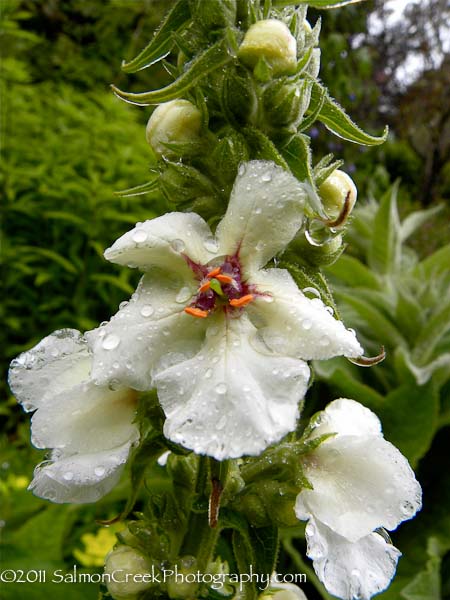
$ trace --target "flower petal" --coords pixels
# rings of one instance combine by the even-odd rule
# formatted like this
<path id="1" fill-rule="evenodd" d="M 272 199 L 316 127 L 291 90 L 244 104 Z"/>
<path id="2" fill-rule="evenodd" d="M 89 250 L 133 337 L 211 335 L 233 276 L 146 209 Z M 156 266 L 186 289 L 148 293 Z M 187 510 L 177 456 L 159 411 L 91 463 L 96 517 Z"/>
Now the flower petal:
<path id="1" fill-rule="evenodd" d="M 101 452 L 89 454 L 72 454 L 66 455 L 57 450 L 52 453 L 52 462 L 46 461 L 36 467 L 33 480 L 28 488 L 37 496 L 51 501 L 55 503 L 87 503 L 94 502 L 109 492 L 118 482 L 128 456 L 132 441 L 128 442 L 118 447 Z"/>
<path id="2" fill-rule="evenodd" d="M 335 433 L 339 435 L 366 436 L 382 436 L 381 424 L 379 418 L 370 410 L 358 402 L 350 399 L 340 398 L 328 404 L 324 411 L 321 412 L 315 420 L 314 427 L 309 437 L 314 438 L 330 433 Z"/>
<path id="3" fill-rule="evenodd" d="M 208 454 L 219 460 L 257 454 L 295 428 L 299 400 L 303 399 L 309 377 L 309 368 L 304 362 L 283 356 L 271 356 L 258 353 L 249 342 L 256 331 L 245 314 L 235 319 L 220 315 L 210 319 L 205 344 L 195 357 L 158 372 L 155 379 L 160 401 L 167 418 L 164 429 L 166 437 L 201 454 Z"/>
<path id="4" fill-rule="evenodd" d="M 105 252 L 105 258 L 112 262 L 146 270 L 154 265 L 171 271 L 178 270 L 186 273 L 188 269 L 184 256 L 189 257 L 194 262 L 204 264 L 216 256 L 214 239 L 206 222 L 198 215 L 194 213 L 187 213 L 173 212 L 142 223 L 138 223 L 134 229 L 124 234 L 109 248 Z"/>
<path id="5" fill-rule="evenodd" d="M 394 530 L 402 520 L 410 519 L 421 507 L 421 489 L 407 460 L 393 445 L 380 436 L 336 436 L 326 440 L 305 458 L 303 466 L 305 475 L 313 486 L 312 490 L 305 489 L 298 495 L 295 509 L 298 518 L 305 519 L 307 514 L 312 514 L 335 532 L 353 542 L 367 535 L 378 527 Z"/>
<path id="6" fill-rule="evenodd" d="M 86 342 L 79 331 L 72 329 L 62 329 L 54 332 L 42 340 L 30 350 L 21 354 L 11 362 L 9 373 L 9 384 L 12 391 L 27 412 L 43 406 L 57 394 L 61 393 L 78 383 L 89 378 L 90 362 L 89 350 Z"/>
<path id="7" fill-rule="evenodd" d="M 63 449 L 65 454 L 73 452 L 87 454 L 93 453 L 120 446 L 128 441 L 137 437 L 137 427 L 133 422 L 135 413 L 137 393 L 125 387 L 117 391 L 112 391 L 105 386 L 99 386 L 88 382 L 74 387 L 54 396 L 45 406 L 39 408 L 32 418 L 32 443 L 39 448 L 56 448 Z"/>
<path id="8" fill-rule="evenodd" d="M 374 532 L 353 543 L 335 533 L 323 524 L 311 517 L 305 531 L 308 546 L 307 555 L 312 559 L 315 572 L 330 593 L 344 600 L 352 600 L 356 598 L 363 600 L 368 600 L 374 595 L 386 589 L 389 585 L 395 573 L 398 560 L 401 555 L 400 551 L 388 542 L 378 533 Z"/>
<path id="9" fill-rule="evenodd" d="M 269 348 L 275 351 L 306 360 L 317 359 L 326 359 L 341 355 L 352 357 L 362 356 L 363 350 L 353 332 L 345 328 L 342 322 L 333 317 L 319 298 L 309 299 L 300 291 L 288 271 L 279 269 L 270 269 L 257 271 L 252 277 L 251 281 L 261 293 L 248 308 L 249 315 L 259 328 L 259 334 Z"/>
<path id="10" fill-rule="evenodd" d="M 116 313 L 107 324 L 85 334 L 93 351 L 92 379 L 98 384 L 124 385 L 139 390 L 149 390 L 152 386 L 152 370 L 157 362 L 165 355 L 170 354 L 179 359 L 191 356 L 196 352 L 204 336 L 205 326 L 202 319 L 196 319 L 182 312 L 196 290 L 195 279 L 185 280 L 174 274 L 169 275 L 158 269 L 153 270 L 144 275 L 129 302 Z"/>
<path id="11" fill-rule="evenodd" d="M 241 165 L 231 195 L 227 211 L 216 232 L 219 248 L 219 254 L 232 255 L 238 253 L 246 273 L 263 266 L 286 246 L 293 238 L 302 225 L 305 195 L 300 184 L 296 178 L 271 162 L 265 161 L 252 161 Z"/>

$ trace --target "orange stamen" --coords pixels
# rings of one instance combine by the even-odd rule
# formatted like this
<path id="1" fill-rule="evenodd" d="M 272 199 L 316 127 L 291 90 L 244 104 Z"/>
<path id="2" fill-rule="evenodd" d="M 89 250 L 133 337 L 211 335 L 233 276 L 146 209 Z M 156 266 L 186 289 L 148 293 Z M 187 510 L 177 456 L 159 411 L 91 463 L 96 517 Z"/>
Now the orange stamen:
<path id="1" fill-rule="evenodd" d="M 208 311 L 202 310 L 198 308 L 192 307 L 186 307 L 185 309 L 184 307 L 184 312 L 192 316 L 199 318 L 206 318 L 208 315 Z"/>
<path id="2" fill-rule="evenodd" d="M 215 276 L 216 279 L 222 283 L 229 284 L 233 282 L 233 278 L 230 276 L 222 274 L 219 274 Z"/>
<path id="3" fill-rule="evenodd" d="M 217 276 L 217 275 L 221 273 L 221 267 L 217 267 L 210 271 L 207 275 L 208 278 L 212 278 Z"/>
<path id="4" fill-rule="evenodd" d="M 210 288 L 211 286 L 211 282 L 209 281 L 205 281 L 199 288 L 199 292 L 204 292 Z"/>
<path id="5" fill-rule="evenodd" d="M 245 306 L 254 300 L 254 298 L 253 294 L 248 294 L 236 299 L 231 299 L 229 302 L 231 306 L 236 307 L 241 307 Z"/>

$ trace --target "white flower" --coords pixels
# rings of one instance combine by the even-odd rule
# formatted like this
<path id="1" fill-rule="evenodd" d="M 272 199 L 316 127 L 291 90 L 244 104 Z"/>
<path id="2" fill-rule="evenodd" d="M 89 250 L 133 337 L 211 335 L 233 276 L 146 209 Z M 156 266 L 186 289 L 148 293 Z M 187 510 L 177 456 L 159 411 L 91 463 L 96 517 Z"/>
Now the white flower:
<path id="1" fill-rule="evenodd" d="M 217 460 L 258 453 L 294 429 L 298 415 L 298 403 L 305 395 L 310 370 L 304 360 L 329 358 L 336 355 L 359 356 L 363 352 L 354 335 L 332 316 L 319 298 L 309 299 L 300 291 L 287 271 L 275 268 L 264 270 L 263 266 L 286 247 L 300 228 L 303 217 L 304 191 L 295 178 L 270 162 L 254 161 L 241 166 L 226 213 L 213 236 L 207 224 L 195 213 L 172 213 L 140 224 L 120 238 L 105 254 L 107 260 L 147 270 L 130 301 L 106 325 L 86 334 L 94 354 L 92 376 L 98 384 L 106 384 L 113 378 L 134 389 L 147 390 L 155 385 L 167 418 L 164 431 L 166 437 L 197 452 L 214 456 Z"/>
<path id="2" fill-rule="evenodd" d="M 305 475 L 314 488 L 304 489 L 297 497 L 295 511 L 298 518 L 309 521 L 305 531 L 308 544 L 308 555 L 313 561 L 315 571 L 330 593 L 346 600 L 357 598 L 366 600 L 387 587 L 394 575 L 400 552 L 386 539 L 381 528 L 393 530 L 404 520 L 409 519 L 421 508 L 421 489 L 407 460 L 392 444 L 383 438 L 380 421 L 374 413 L 353 400 L 340 399 L 331 403 L 319 416 L 310 436 L 311 439 L 330 433 L 336 434 L 325 440 L 305 458 L 303 466 Z"/>
<path id="3" fill-rule="evenodd" d="M 38 448 L 52 448 L 51 458 L 37 466 L 29 488 L 37 496 L 59 503 L 69 502 L 78 503 L 94 502 L 110 491 L 117 482 L 128 456 L 131 445 L 139 438 L 136 425 L 132 423 L 136 404 L 136 392 L 126 389 L 112 390 L 105 386 L 97 386 L 90 379 L 91 356 L 86 342 L 78 330 L 64 329 L 52 333 L 33 348 L 12 361 L 9 374 L 9 381 L 11 389 L 26 411 L 36 411 L 32 418 L 32 442 Z"/>

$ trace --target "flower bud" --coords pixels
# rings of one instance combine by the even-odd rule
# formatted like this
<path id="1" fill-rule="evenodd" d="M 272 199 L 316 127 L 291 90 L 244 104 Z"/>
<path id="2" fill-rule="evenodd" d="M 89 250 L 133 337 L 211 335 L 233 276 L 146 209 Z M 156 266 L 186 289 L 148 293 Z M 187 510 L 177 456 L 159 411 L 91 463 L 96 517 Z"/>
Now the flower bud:
<path id="1" fill-rule="evenodd" d="M 268 85 L 264 93 L 263 99 L 266 118 L 271 125 L 276 127 L 281 126 L 286 126 L 292 124 L 297 124 L 302 118 L 309 105 L 311 92 L 311 82 L 304 80 L 296 84 L 290 83 L 286 83 L 281 80 L 277 80 Z"/>
<path id="2" fill-rule="evenodd" d="M 285 583 L 272 583 L 270 587 L 260 595 L 259 594 L 258 600 L 307 600 L 307 599 L 303 591 L 297 586 L 293 584 Z"/>
<path id="3" fill-rule="evenodd" d="M 167 591 L 170 598 L 179 600 L 190 598 L 194 596 L 198 588 L 199 583 L 197 573 L 198 570 L 196 558 L 192 556 L 185 556 L 175 565 L 173 575 L 168 576 L 167 587 Z"/>
<path id="4" fill-rule="evenodd" d="M 105 565 L 106 584 L 109 592 L 115 600 L 134 600 L 138 593 L 147 589 L 152 586 L 151 576 L 152 564 L 146 557 L 136 550 L 123 544 L 111 552 L 107 555 Z"/>
<path id="5" fill-rule="evenodd" d="M 183 99 L 177 99 L 160 105 L 155 109 L 148 122 L 146 130 L 146 139 L 155 152 L 160 155 L 172 156 L 182 154 L 181 145 L 199 141 L 201 126 L 201 112 L 195 105 L 188 101 Z M 170 148 L 165 144 L 180 144 L 180 152 Z"/>
<path id="6" fill-rule="evenodd" d="M 319 194 L 322 200 L 324 208 L 327 214 L 331 219 L 336 218 L 340 215 L 344 207 L 347 196 L 349 204 L 347 213 L 349 214 L 353 208 L 357 198 L 357 189 L 352 179 L 344 172 L 340 170 L 335 170 L 322 184 L 319 188 Z"/>
<path id="7" fill-rule="evenodd" d="M 273 75 L 292 74 L 295 70 L 297 63 L 297 43 L 286 24 L 281 21 L 273 19 L 257 21 L 249 28 L 239 49 L 238 55 L 242 62 L 249 67 L 254 68 L 257 64 L 259 60 L 263 58 L 272 69 Z"/>

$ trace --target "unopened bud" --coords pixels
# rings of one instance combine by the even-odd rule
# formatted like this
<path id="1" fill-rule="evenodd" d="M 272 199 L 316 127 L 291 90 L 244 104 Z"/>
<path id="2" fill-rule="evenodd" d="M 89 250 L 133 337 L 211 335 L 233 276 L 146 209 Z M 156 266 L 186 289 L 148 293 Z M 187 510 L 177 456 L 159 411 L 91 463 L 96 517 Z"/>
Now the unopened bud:
<path id="1" fill-rule="evenodd" d="M 335 170 L 322 184 L 319 188 L 319 194 L 322 200 L 324 208 L 328 216 L 332 219 L 337 219 L 344 209 L 347 202 L 346 212 L 348 217 L 353 208 L 357 198 L 357 189 L 352 179 L 344 172 L 340 170 Z"/>
<path id="2" fill-rule="evenodd" d="M 128 546 L 122 545 L 108 554 L 106 558 L 105 566 L 106 584 L 109 592 L 115 600 L 134 600 L 138 594 L 152 586 L 151 574 L 152 570 L 152 562 L 136 550 Z"/>
<path id="3" fill-rule="evenodd" d="M 198 589 L 199 581 L 197 574 L 198 568 L 196 558 L 192 556 L 182 557 L 173 570 L 173 574 L 168 577 L 167 584 L 167 591 L 170 598 L 180 600 L 193 597 Z"/>
<path id="4" fill-rule="evenodd" d="M 179 144 L 180 146 L 199 141 L 201 126 L 201 112 L 195 105 L 188 101 L 183 99 L 177 99 L 160 105 L 155 109 L 148 122 L 146 130 L 146 139 L 153 149 L 157 154 L 171 156 L 179 154 L 176 149 L 172 149 L 166 144 Z"/>
<path id="5" fill-rule="evenodd" d="M 307 600 L 307 598 L 302 590 L 297 586 L 293 584 L 285 583 L 273 583 L 268 589 L 258 596 L 258 600 Z"/>
<path id="6" fill-rule="evenodd" d="M 260 59 L 264 59 L 268 65 L 272 68 L 273 75 L 291 74 L 295 71 L 297 63 L 297 43 L 286 24 L 281 21 L 273 19 L 258 21 L 249 28 L 239 49 L 238 55 L 242 62 L 249 67 L 254 68 L 258 63 Z"/>

